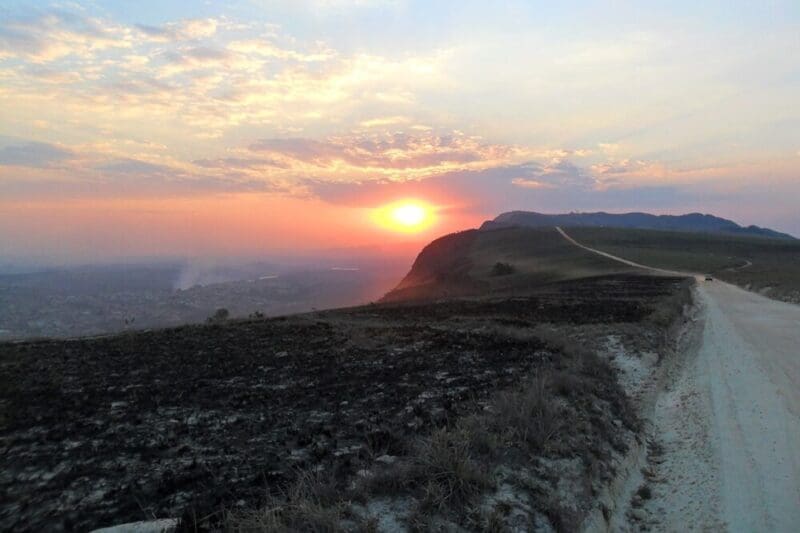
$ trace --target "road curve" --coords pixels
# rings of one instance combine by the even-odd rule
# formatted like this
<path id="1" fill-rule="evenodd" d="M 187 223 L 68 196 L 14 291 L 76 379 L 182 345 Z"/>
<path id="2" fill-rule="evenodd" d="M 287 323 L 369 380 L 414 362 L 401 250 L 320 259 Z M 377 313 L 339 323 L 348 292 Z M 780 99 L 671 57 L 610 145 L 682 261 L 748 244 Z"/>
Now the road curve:
<path id="1" fill-rule="evenodd" d="M 644 269 L 649 271 L 672 275 L 696 277 L 698 274 L 669 270 L 653 267 L 630 261 L 594 248 L 586 246 L 580 243 L 567 234 L 561 227 L 556 226 L 555 228 L 567 241 L 580 248 L 626 265 Z"/>
<path id="2" fill-rule="evenodd" d="M 651 268 L 582 245 L 557 228 L 568 241 L 584 249 L 628 265 L 663 273 L 696 276 L 699 281 L 696 292 L 701 311 L 702 335 L 683 377 L 658 402 L 654 423 L 664 440 L 666 458 L 660 466 L 660 486 L 656 487 L 654 500 L 647 504 L 655 518 L 654 531 L 702 531 L 706 530 L 800 532 L 800 306 L 772 300 L 721 281 L 706 282 L 698 274 Z"/>

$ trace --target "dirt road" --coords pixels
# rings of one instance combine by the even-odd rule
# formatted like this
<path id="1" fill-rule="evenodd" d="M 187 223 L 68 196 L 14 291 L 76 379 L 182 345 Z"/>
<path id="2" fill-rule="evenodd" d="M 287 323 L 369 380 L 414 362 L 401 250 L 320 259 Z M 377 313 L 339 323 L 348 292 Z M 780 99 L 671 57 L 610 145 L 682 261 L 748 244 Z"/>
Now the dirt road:
<path id="1" fill-rule="evenodd" d="M 647 486 L 653 496 L 636 504 L 636 520 L 628 522 L 623 529 L 638 530 L 644 526 L 655 531 L 800 531 L 800 306 L 775 301 L 720 281 L 706 281 L 698 275 L 697 296 L 701 310 L 697 319 L 703 330 L 675 381 L 658 397 L 653 418 L 653 438 L 649 458 Z M 629 265 L 649 268 L 579 244 L 559 228 L 563 236 L 578 246 Z"/>

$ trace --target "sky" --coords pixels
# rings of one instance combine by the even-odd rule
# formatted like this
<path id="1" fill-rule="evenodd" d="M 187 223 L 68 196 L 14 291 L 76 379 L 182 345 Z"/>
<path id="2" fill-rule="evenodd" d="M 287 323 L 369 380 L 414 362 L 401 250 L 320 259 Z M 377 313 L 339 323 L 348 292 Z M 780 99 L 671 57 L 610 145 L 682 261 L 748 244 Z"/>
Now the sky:
<path id="1" fill-rule="evenodd" d="M 793 1 L 629 2 L 438 1 L 388 0 L 81 1 L 41 2 L 0 0 L 0 255 L 4 260 L 83 261 L 139 257 L 257 256 L 334 249 L 387 249 L 420 245 L 439 235 L 472 227 L 507 210 L 682 213 L 700 211 L 800 235 L 800 3 Z M 426 222 L 408 231 L 381 218 L 388 206 L 410 201 L 425 208 Z"/>

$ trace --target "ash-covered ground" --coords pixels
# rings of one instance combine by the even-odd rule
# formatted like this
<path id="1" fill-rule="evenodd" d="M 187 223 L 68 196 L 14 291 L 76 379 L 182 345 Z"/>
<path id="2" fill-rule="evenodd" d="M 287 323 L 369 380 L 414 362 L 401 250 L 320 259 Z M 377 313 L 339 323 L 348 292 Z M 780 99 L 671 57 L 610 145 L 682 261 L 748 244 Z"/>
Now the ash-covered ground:
<path id="1" fill-rule="evenodd" d="M 133 333 L 102 338 L 0 344 L 0 492 L 0 529 L 19 531 L 66 530 L 77 531 L 155 517 L 192 516 L 198 521 L 225 509 L 256 508 L 269 492 L 284 490 L 301 471 L 327 472 L 344 481 L 373 464 L 377 457 L 404 455 L 412 439 L 480 408 L 486 397 L 514 386 L 533 373 L 559 366 L 561 348 L 535 337 L 496 335 L 497 327 L 532 328 L 545 323 L 559 324 L 560 330 L 584 324 L 629 324 L 646 322 L 679 289 L 681 279 L 625 275 L 554 284 L 534 294 L 500 300 L 467 300 L 408 305 L 376 305 L 287 317 Z M 617 383 L 610 383 L 604 393 L 616 412 L 592 414 L 592 424 L 602 428 L 620 417 L 634 425 L 623 413 L 628 407 Z"/>

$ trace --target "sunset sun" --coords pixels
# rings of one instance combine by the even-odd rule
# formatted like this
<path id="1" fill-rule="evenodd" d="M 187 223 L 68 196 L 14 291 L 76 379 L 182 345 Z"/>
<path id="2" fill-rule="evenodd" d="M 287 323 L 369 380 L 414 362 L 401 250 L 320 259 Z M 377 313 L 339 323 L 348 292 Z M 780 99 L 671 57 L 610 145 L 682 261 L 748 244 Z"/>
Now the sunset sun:
<path id="1" fill-rule="evenodd" d="M 394 231 L 410 233 L 420 232 L 429 227 L 434 221 L 433 208 L 424 202 L 416 200 L 403 200 L 380 207 L 374 211 L 373 217 L 378 224 L 383 227 Z"/>
<path id="2" fill-rule="evenodd" d="M 397 224 L 408 227 L 413 227 L 418 226 L 426 219 L 426 212 L 425 208 L 418 204 L 409 203 L 398 206 L 393 209 L 391 213 L 392 218 Z"/>

